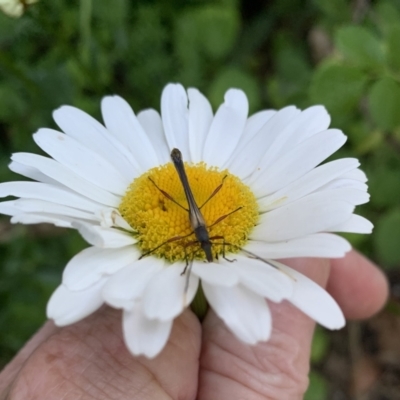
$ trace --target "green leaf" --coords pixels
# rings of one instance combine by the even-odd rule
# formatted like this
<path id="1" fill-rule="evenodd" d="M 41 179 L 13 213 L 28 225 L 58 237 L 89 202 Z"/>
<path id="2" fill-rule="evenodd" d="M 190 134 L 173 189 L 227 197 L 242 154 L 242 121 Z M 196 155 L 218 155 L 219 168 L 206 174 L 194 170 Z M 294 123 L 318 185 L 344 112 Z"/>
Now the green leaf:
<path id="1" fill-rule="evenodd" d="M 197 20 L 198 28 L 200 33 L 199 37 L 200 45 L 207 56 L 216 59 L 223 59 L 232 50 L 238 36 L 240 24 L 240 16 L 235 8 L 218 5 L 210 5 L 212 4 L 200 8 L 197 12 Z"/>
<path id="2" fill-rule="evenodd" d="M 367 69 L 376 69 L 382 65 L 384 61 L 384 55 L 382 45 L 376 36 L 369 30 L 363 27 L 357 26 L 350 26 L 339 29 L 335 39 L 336 45 L 347 61 L 356 66 Z"/>
<path id="3" fill-rule="evenodd" d="M 387 304 L 385 307 L 385 311 L 388 311 L 389 313 L 394 315 L 398 317 L 399 315 L 400 317 L 400 304 L 398 304 L 397 299 L 393 297 L 392 299 L 389 299 Z"/>
<path id="4" fill-rule="evenodd" d="M 381 1 L 376 4 L 375 8 L 378 24 L 385 33 L 391 27 L 400 23 L 400 16 L 399 9 L 392 3 L 394 2 L 390 0 L 388 1 Z"/>
<path id="5" fill-rule="evenodd" d="M 392 207 L 398 204 L 400 197 L 400 169 L 392 169 L 388 167 L 382 166 L 380 167 L 371 169 L 368 173 L 369 181 L 369 189 L 371 196 L 371 203 L 375 206 L 380 208 L 387 207 Z"/>
<path id="6" fill-rule="evenodd" d="M 308 91 L 309 86 L 312 74 L 311 66 L 309 64 L 305 50 L 288 35 L 281 34 L 275 39 L 273 56 L 274 62 L 274 67 L 276 74 L 268 77 L 267 82 L 267 90 L 269 99 L 274 107 L 282 107 L 288 104 L 295 104 L 300 107 L 306 106 L 305 95 Z"/>
<path id="7" fill-rule="evenodd" d="M 370 90 L 369 95 L 369 104 L 371 116 L 380 129 L 391 130 L 400 124 L 400 88 L 396 81 L 388 77 L 384 77 L 375 83 Z"/>
<path id="8" fill-rule="evenodd" d="M 393 25 L 388 28 L 387 35 L 387 56 L 386 54 L 388 65 L 396 72 L 400 72 L 400 25 Z"/>
<path id="9" fill-rule="evenodd" d="M 125 25 L 125 23 L 129 16 L 129 0 L 114 0 L 112 4 L 112 12 L 110 12 L 110 3 L 102 1 L 93 2 L 93 10 L 94 18 L 98 18 L 100 20 L 110 28 L 114 30 L 122 29 L 120 28 Z"/>
<path id="10" fill-rule="evenodd" d="M 349 21 L 351 17 L 350 9 L 346 0 L 313 0 L 313 3 L 330 19 L 338 21 Z"/>
<path id="11" fill-rule="evenodd" d="M 1 11 L 0 12 L 0 36 L 1 40 L 8 39 L 15 33 L 15 28 L 17 24 L 21 24 L 18 20 L 10 17 L 5 14 Z"/>
<path id="12" fill-rule="evenodd" d="M 376 227 L 376 231 L 374 237 L 374 243 L 378 257 L 384 266 L 391 267 L 400 266 L 400 247 L 399 243 L 400 233 L 400 210 L 392 210 L 381 218 Z"/>
<path id="13" fill-rule="evenodd" d="M 371 130 L 370 121 L 360 120 L 356 120 L 346 129 L 346 133 L 349 138 L 349 142 L 353 147 L 355 151 L 358 155 L 370 153 L 377 149 L 381 144 L 384 139 L 384 133 L 380 130 Z"/>
<path id="14" fill-rule="evenodd" d="M 364 244 L 368 242 L 369 238 L 369 236 L 356 233 L 352 233 L 347 232 L 338 234 L 341 236 L 349 242 L 353 248 L 360 249 L 361 249 Z"/>
<path id="15" fill-rule="evenodd" d="M 377 149 L 377 147 L 381 144 L 384 139 L 384 136 L 382 132 L 378 130 L 376 130 L 368 133 L 371 133 L 366 137 L 365 141 L 361 143 L 356 147 L 355 151 L 359 154 L 365 154 L 370 153 Z"/>
<path id="16" fill-rule="evenodd" d="M 14 86 L 6 81 L 0 82 L 0 119 L 2 122 L 9 121 L 11 122 L 12 120 L 17 118 L 23 114 L 29 108 L 29 104 L 21 97 L 15 89 L 15 84 Z"/>
<path id="17" fill-rule="evenodd" d="M 189 11 L 191 12 L 184 13 L 176 19 L 174 34 L 175 51 L 180 64 L 179 77 L 183 85 L 200 86 L 201 82 L 202 70 L 204 66 L 204 63 L 200 53 L 200 47 L 198 38 L 199 34 L 197 26 L 193 21 L 196 15 L 194 11 Z"/>
<path id="18" fill-rule="evenodd" d="M 221 72 L 212 83 L 209 90 L 209 99 L 214 108 L 218 107 L 223 100 L 225 92 L 230 88 L 238 88 L 243 90 L 247 95 L 249 102 L 250 111 L 254 111 L 258 109 L 261 100 L 258 82 L 253 76 L 237 68 L 232 67 L 221 71 Z"/>
<path id="19" fill-rule="evenodd" d="M 314 362 L 321 362 L 327 353 L 328 348 L 329 344 L 329 337 L 325 331 L 320 327 L 317 327 L 315 331 L 312 343 L 311 354 L 311 361 Z"/>
<path id="20" fill-rule="evenodd" d="M 347 115 L 352 112 L 357 105 L 363 93 L 367 81 L 367 77 L 360 69 L 347 66 L 330 64 L 323 64 L 318 68 L 313 77 L 310 89 L 310 98 L 313 103 L 321 103 L 326 106 L 331 113 L 335 116 Z"/>
<path id="21" fill-rule="evenodd" d="M 327 398 L 328 390 L 328 385 L 326 380 L 323 376 L 318 373 L 312 371 L 309 376 L 309 380 L 310 380 L 308 389 L 304 396 L 304 400 L 319 400 Z"/>

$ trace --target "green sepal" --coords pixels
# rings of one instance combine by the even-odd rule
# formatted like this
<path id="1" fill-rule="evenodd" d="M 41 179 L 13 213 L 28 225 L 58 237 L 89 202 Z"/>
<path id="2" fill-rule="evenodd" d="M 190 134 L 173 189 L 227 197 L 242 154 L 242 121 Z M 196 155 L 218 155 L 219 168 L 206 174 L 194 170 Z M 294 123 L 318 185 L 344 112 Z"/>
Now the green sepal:
<path id="1" fill-rule="evenodd" d="M 203 321 L 208 310 L 209 306 L 205 296 L 202 288 L 201 281 L 200 283 L 197 292 L 190 306 L 192 311 L 194 312 L 200 321 Z"/>

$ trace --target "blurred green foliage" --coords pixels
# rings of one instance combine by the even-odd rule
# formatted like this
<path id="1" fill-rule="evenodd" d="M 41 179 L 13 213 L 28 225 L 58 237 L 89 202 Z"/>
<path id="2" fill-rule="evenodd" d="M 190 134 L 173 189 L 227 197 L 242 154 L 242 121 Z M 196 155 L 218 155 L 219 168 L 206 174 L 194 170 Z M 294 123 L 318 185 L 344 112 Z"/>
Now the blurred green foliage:
<path id="1" fill-rule="evenodd" d="M 325 379 L 319 374 L 317 372 L 311 371 L 309 377 L 309 387 L 307 391 L 304 396 L 304 400 L 325 400 L 327 397 L 328 385 Z"/>
<path id="2" fill-rule="evenodd" d="M 6 169 L 10 153 L 18 151 L 37 152 L 30 135 L 40 127 L 56 127 L 51 118 L 51 111 L 63 104 L 73 104 L 100 119 L 99 102 L 103 95 L 117 93 L 127 99 L 136 111 L 149 107 L 158 108 L 161 89 L 168 81 L 178 81 L 187 86 L 195 86 L 207 95 L 215 108 L 220 104 L 227 87 L 241 87 L 250 99 L 251 112 L 264 108 L 279 108 L 293 103 L 300 107 L 322 102 L 332 115 L 332 126 L 343 129 L 350 139 L 335 157 L 351 156 L 360 158 L 370 180 L 371 202 L 358 211 L 376 224 L 376 232 L 373 236 L 347 235 L 353 244 L 386 268 L 399 268 L 400 261 L 400 2 L 396 0 L 379 0 L 372 2 L 351 2 L 344 0 L 284 0 L 249 2 L 234 0 L 112 1 L 70 0 L 42 1 L 30 7 L 20 19 L 13 19 L 0 13 L 0 181 L 19 179 Z M 5 217 L 0 222 L 0 365 L 4 363 L 45 319 L 45 302 L 58 282 L 64 265 L 84 244 L 75 233 L 45 228 L 9 226 Z M 325 386 L 318 377 L 311 380 L 320 392 Z"/>

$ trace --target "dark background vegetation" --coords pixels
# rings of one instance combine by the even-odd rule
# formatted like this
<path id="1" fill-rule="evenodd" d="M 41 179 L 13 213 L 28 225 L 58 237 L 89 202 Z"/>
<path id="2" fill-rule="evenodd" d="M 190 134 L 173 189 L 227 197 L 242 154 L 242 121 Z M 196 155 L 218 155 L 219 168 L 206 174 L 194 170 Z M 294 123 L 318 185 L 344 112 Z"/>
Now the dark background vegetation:
<path id="1" fill-rule="evenodd" d="M 161 90 L 167 82 L 174 81 L 198 88 L 209 97 L 215 109 L 221 102 L 227 87 L 240 87 L 248 94 L 252 112 L 265 108 L 280 108 L 291 103 L 303 108 L 317 103 L 326 105 L 332 117 L 332 126 L 343 129 L 350 139 L 336 157 L 353 156 L 360 158 L 369 178 L 371 202 L 358 211 L 376 224 L 373 236 L 347 235 L 353 245 L 381 265 L 388 275 L 391 285 L 391 296 L 388 306 L 380 315 L 367 322 L 352 322 L 343 331 L 332 333 L 318 328 L 314 343 L 311 383 L 306 400 L 385 400 L 400 399 L 400 272 L 400 0 L 394 0 L 309 0 L 241 1 L 237 0 L 203 1 L 164 0 L 154 1 L 102 0 L 42 1 L 28 8 L 22 18 L 16 19 L 0 13 L 0 181 L 20 179 L 7 170 L 10 153 L 19 151 L 38 152 L 30 136 L 40 127 L 56 127 L 51 118 L 51 111 L 63 104 L 72 104 L 100 119 L 99 104 L 103 95 L 116 93 L 127 99 L 136 111 L 150 106 L 158 109 Z M 34 226 L 11 226 L 5 216 L 0 218 L 0 367 L 4 365 L 44 321 L 46 301 L 60 280 L 65 263 L 85 245 L 76 233 L 46 225 Z"/>

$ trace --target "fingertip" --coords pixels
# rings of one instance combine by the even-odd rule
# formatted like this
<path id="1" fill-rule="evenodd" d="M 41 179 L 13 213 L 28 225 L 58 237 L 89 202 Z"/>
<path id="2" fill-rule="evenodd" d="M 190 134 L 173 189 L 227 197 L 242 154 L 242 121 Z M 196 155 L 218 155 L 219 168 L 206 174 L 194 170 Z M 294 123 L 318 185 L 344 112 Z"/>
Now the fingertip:
<path id="1" fill-rule="evenodd" d="M 339 259 L 335 259 L 330 262 L 332 267 L 327 289 L 335 299 L 348 319 L 361 319 L 368 318 L 380 311 L 385 304 L 388 298 L 389 292 L 388 280 L 383 271 L 377 267 L 374 263 L 356 251 L 354 249 L 343 258 Z"/>

